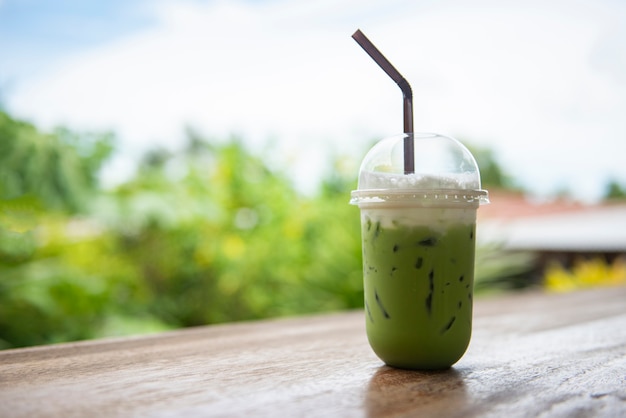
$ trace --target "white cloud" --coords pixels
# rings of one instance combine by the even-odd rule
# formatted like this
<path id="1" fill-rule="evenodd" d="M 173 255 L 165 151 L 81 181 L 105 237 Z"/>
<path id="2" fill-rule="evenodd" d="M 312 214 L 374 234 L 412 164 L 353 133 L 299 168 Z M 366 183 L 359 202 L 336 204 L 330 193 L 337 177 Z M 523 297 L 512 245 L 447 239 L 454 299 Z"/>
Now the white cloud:
<path id="1" fill-rule="evenodd" d="M 24 80 L 9 102 L 12 108 L 45 124 L 65 123 L 77 128 L 113 128 L 126 140 L 125 149 L 134 153 L 156 143 L 179 145 L 183 124 L 190 123 L 210 135 L 225 136 L 234 131 L 256 144 L 277 136 L 284 156 L 302 156 L 301 177 L 313 177 L 327 147 L 357 152 L 374 137 L 395 134 L 402 129 L 401 94 L 394 84 L 349 37 L 359 26 L 411 82 L 415 97 L 416 128 L 454 134 L 495 147 L 511 170 L 543 193 L 562 185 L 582 186 L 581 195 L 596 197 L 606 176 L 612 173 L 626 180 L 626 166 L 620 160 L 626 153 L 626 128 L 621 119 L 626 110 L 623 58 L 617 52 L 625 47 L 616 23 L 626 16 L 625 9 L 610 2 L 528 2 L 483 2 L 470 9 L 453 0 L 423 6 L 412 2 L 338 1 L 296 2 L 283 0 L 261 3 L 235 2 L 163 2 L 158 10 L 161 21 L 159 26 L 71 58 L 58 70 L 36 80 Z"/>

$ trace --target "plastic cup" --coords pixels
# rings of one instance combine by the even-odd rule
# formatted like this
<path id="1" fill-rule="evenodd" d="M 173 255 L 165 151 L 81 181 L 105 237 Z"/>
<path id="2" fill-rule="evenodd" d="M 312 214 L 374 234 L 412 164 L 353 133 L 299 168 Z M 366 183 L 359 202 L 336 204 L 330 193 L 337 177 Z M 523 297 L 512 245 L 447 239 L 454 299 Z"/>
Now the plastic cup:
<path id="1" fill-rule="evenodd" d="M 487 191 L 481 190 L 479 169 L 471 153 L 457 140 L 441 134 L 400 134 L 380 141 L 367 153 L 360 167 L 358 189 L 352 192 L 351 203 L 359 206 L 361 215 L 366 327 L 369 343 L 378 357 L 390 366 L 409 369 L 432 370 L 448 368 L 458 361 L 466 351 L 471 337 L 476 226 L 476 211 L 480 204 L 489 202 Z M 413 141 L 414 149 L 415 173 L 405 174 L 403 150 L 406 138 Z"/>

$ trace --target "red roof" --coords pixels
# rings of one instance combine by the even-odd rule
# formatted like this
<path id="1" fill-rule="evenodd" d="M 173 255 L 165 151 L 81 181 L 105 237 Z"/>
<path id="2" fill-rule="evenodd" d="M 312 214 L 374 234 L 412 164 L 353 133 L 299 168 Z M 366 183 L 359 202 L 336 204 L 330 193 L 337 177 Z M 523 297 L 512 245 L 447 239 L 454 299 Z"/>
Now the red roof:
<path id="1" fill-rule="evenodd" d="M 520 192 L 515 192 L 499 190 L 489 191 L 490 204 L 481 206 L 478 211 L 478 216 L 479 222 L 482 220 L 506 220 L 533 217 L 545 215 L 560 214 L 583 211 L 598 205 L 588 205 L 565 198 L 559 198 L 551 200 L 542 200 L 529 197 Z"/>
<path id="2" fill-rule="evenodd" d="M 575 251 L 582 252 L 595 251 L 626 252 L 626 201 L 587 204 L 562 198 L 546 201 L 533 200 L 520 193 L 496 191 L 490 193 L 491 204 L 482 206 L 478 209 L 478 228 L 480 228 L 480 236 L 486 241 L 498 242 L 511 249 Z"/>

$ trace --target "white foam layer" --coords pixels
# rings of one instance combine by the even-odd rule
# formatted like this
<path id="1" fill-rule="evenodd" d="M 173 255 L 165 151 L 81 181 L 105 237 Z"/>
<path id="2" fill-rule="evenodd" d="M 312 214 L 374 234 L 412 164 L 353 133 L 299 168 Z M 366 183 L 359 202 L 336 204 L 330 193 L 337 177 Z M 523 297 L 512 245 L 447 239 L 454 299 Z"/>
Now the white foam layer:
<path id="1" fill-rule="evenodd" d="M 479 178 L 475 172 L 455 173 L 448 173 L 444 176 L 436 176 L 417 173 L 405 175 L 403 174 L 362 171 L 359 177 L 358 190 L 373 189 L 401 189 L 422 190 L 445 189 L 468 190 L 480 190 L 480 182 Z"/>

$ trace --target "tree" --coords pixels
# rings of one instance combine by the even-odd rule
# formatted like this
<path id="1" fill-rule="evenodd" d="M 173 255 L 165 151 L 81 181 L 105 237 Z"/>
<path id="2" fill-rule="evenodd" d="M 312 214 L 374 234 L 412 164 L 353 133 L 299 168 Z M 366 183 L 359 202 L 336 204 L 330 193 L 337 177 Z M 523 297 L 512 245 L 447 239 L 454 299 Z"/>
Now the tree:
<path id="1" fill-rule="evenodd" d="M 5 112 L 0 111 L 0 347 L 27 345 L 91 337 L 95 335 L 93 325 L 100 317 L 106 306 L 110 292 L 117 287 L 115 280 L 107 281 L 108 277 L 93 277 L 96 270 L 111 267 L 111 262 L 101 263 L 93 253 L 104 242 L 92 237 L 80 238 L 76 236 L 77 220 L 69 216 L 87 212 L 89 200 L 98 193 L 98 170 L 112 151 L 112 136 L 108 134 L 80 135 L 65 129 L 59 129 L 52 133 L 44 133 L 28 122 L 15 119 Z M 77 246 L 77 241 L 84 245 Z"/>
<path id="2" fill-rule="evenodd" d="M 519 187 L 516 183 L 512 175 L 505 170 L 498 161 L 492 149 L 471 145 L 464 143 L 473 155 L 476 160 L 480 170 L 482 187 L 487 188 L 500 189 L 519 190 Z"/>
<path id="3" fill-rule="evenodd" d="M 85 210 L 87 201 L 97 190 L 99 169 L 112 152 L 113 135 L 109 134 L 77 134 L 61 127 L 52 133 L 45 133 L 38 130 L 30 123 L 12 118 L 7 113 L 0 111 L 0 199 L 14 199 L 26 195 L 35 197 L 45 209 L 66 211 L 74 213 Z"/>
<path id="4" fill-rule="evenodd" d="M 166 155 L 160 152 L 151 152 L 138 171 L 137 177 L 114 192 L 114 207 L 108 205 L 108 215 L 114 214 L 113 228 L 119 228 L 120 252 L 141 270 L 138 281 L 148 294 L 147 309 L 152 315 L 174 326 L 187 326 L 237 320 L 360 307 L 363 302 L 362 293 L 358 212 L 347 204 L 349 191 L 338 192 L 337 187 L 345 182 L 333 177 L 334 190 L 316 198 L 299 195 L 283 173 L 270 170 L 263 162 L 263 158 L 249 153 L 237 137 L 223 144 L 211 143 L 194 136 L 183 153 Z M 169 177 L 167 169 L 172 166 L 184 167 L 183 175 Z"/>
<path id="5" fill-rule="evenodd" d="M 626 198 L 626 188 L 622 185 L 615 179 L 611 179 L 608 183 L 605 189 L 604 199 L 611 200 L 622 199 Z"/>

